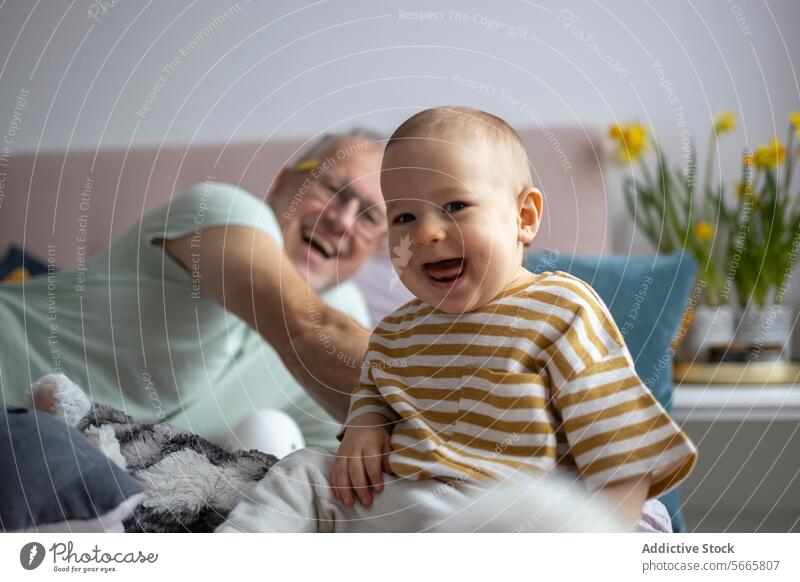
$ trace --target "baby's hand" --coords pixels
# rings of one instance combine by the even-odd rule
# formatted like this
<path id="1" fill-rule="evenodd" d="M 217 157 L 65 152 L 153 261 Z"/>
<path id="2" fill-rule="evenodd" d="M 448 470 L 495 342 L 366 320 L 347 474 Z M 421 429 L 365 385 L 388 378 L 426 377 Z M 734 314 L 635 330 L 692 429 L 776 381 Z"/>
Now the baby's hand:
<path id="1" fill-rule="evenodd" d="M 338 451 L 331 477 L 331 482 L 335 496 L 347 506 L 352 506 L 354 502 L 354 492 L 363 505 L 368 506 L 373 502 L 370 487 L 376 492 L 382 491 L 383 487 L 382 471 L 392 474 L 388 460 L 391 449 L 390 442 L 391 434 L 387 426 L 388 420 L 381 414 L 370 412 L 357 417 L 347 428 Z"/>

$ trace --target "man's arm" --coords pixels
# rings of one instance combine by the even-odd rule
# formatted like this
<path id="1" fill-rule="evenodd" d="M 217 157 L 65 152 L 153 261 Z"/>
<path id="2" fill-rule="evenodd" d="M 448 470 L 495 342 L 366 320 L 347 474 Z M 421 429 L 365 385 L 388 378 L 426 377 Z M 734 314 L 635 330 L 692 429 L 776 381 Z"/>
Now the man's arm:
<path id="1" fill-rule="evenodd" d="M 166 251 L 189 271 L 199 271 L 202 291 L 257 330 L 276 351 L 295 378 L 322 407 L 337 420 L 343 421 L 347 414 L 351 391 L 357 386 L 362 362 L 367 350 L 369 333 L 345 314 L 327 306 L 302 278 L 274 240 L 258 229 L 241 226 L 222 226 L 203 229 L 199 244 L 193 235 L 163 242 Z"/>

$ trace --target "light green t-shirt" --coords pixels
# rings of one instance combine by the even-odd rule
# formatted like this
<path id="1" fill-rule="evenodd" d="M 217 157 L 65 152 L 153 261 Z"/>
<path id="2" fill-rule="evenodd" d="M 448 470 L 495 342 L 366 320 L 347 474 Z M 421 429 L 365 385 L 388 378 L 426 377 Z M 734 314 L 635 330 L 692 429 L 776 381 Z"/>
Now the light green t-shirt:
<path id="1" fill-rule="evenodd" d="M 4 404 L 25 405 L 31 383 L 46 373 L 63 372 L 90 394 L 91 400 L 116 406 L 138 421 L 168 421 L 217 441 L 224 439 L 243 416 L 262 407 L 284 410 L 298 422 L 308 445 L 336 448 L 338 424 L 295 382 L 274 351 L 254 330 L 199 291 L 198 273 L 185 270 L 153 240 L 194 235 L 202 249 L 202 229 L 222 225 L 242 225 L 260 229 L 282 245 L 282 234 L 273 211 L 263 202 L 233 185 L 208 182 L 193 186 L 152 211 L 109 248 L 73 269 L 43 275 L 20 283 L 0 285 L 0 397 Z M 366 327 L 369 323 L 363 298 L 353 284 L 344 283 L 322 298 Z"/>

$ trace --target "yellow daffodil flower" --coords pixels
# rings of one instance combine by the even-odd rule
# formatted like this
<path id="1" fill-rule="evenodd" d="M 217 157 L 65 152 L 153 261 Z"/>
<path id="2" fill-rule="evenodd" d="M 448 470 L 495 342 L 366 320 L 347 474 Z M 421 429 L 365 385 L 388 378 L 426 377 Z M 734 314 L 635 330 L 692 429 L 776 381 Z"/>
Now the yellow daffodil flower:
<path id="1" fill-rule="evenodd" d="M 715 231 L 714 226 L 707 222 L 700 222 L 695 225 L 695 234 L 699 242 L 704 243 L 711 239 L 714 235 Z"/>
<path id="2" fill-rule="evenodd" d="M 647 146 L 648 136 L 647 131 L 643 125 L 634 123 L 625 125 L 621 124 L 613 124 L 609 129 L 609 135 L 613 140 L 617 142 L 617 158 L 622 162 L 630 162 L 638 159 Z"/>
<path id="3" fill-rule="evenodd" d="M 794 127 L 798 138 L 800 138 L 800 111 L 796 111 L 794 112 L 790 112 L 788 115 L 790 121 Z"/>
<path id="4" fill-rule="evenodd" d="M 729 111 L 724 111 L 717 115 L 714 122 L 714 131 L 717 136 L 736 129 L 736 119 L 733 113 Z"/>
<path id="5" fill-rule="evenodd" d="M 780 142 L 777 137 L 773 137 L 769 144 L 765 145 L 759 145 L 754 152 L 754 163 L 757 168 L 774 168 L 779 164 L 783 163 L 786 155 L 786 148 Z"/>

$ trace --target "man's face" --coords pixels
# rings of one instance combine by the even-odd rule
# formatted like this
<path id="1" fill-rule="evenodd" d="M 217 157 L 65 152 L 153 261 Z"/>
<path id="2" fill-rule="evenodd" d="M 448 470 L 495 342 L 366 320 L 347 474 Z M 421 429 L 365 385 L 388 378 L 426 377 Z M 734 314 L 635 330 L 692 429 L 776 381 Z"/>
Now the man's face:
<path id="1" fill-rule="evenodd" d="M 320 292 L 335 286 L 352 277 L 380 247 L 385 237 L 385 211 L 380 189 L 380 169 L 383 150 L 375 143 L 365 139 L 350 138 L 332 145 L 319 159 L 320 165 L 313 167 L 312 163 L 295 170 L 287 170 L 270 196 L 270 203 L 284 231 L 284 250 L 298 271 L 315 291 Z"/>

